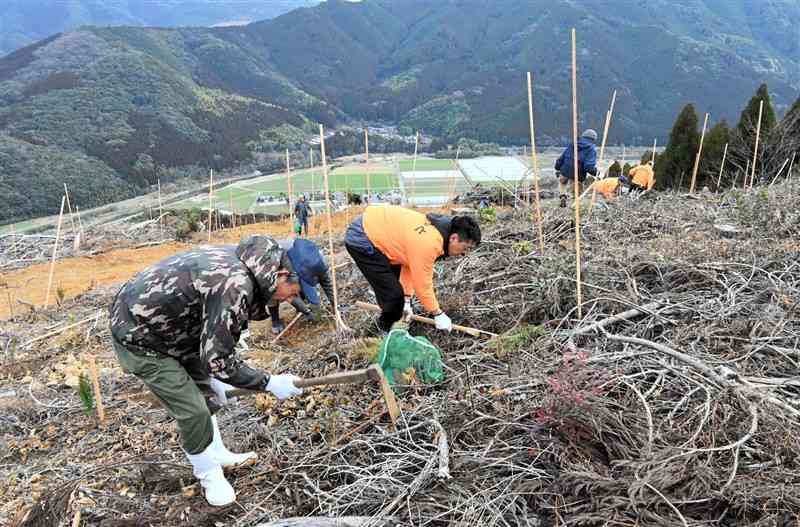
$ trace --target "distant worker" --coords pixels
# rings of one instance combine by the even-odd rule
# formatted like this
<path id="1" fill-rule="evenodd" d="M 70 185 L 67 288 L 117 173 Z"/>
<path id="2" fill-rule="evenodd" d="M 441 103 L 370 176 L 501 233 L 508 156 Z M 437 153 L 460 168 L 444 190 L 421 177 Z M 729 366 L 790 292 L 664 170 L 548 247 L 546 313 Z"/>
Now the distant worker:
<path id="1" fill-rule="evenodd" d="M 212 506 L 224 506 L 236 501 L 235 492 L 223 474 L 223 466 L 239 465 L 254 457 L 254 453 L 234 454 L 224 446 L 215 414 L 227 400 L 224 388 L 232 386 L 257 391 L 270 391 L 280 400 L 303 393 L 295 384 L 298 378 L 290 374 L 271 375 L 244 363 L 236 352 L 250 320 L 265 320 L 267 315 L 266 305 L 272 300 L 289 301 L 301 291 L 298 276 L 282 267 L 283 251 L 274 240 L 265 236 L 248 236 L 236 246 L 202 247 L 170 257 L 141 272 L 125 284 L 116 295 L 109 313 L 112 344 L 123 371 L 137 376 L 159 400 L 169 415 L 176 421 L 182 447 L 193 467 L 193 474 L 200 481 L 206 499 Z"/>
<path id="2" fill-rule="evenodd" d="M 655 177 L 653 167 L 653 161 L 646 162 L 648 163 L 638 165 L 629 171 L 630 181 L 630 192 L 639 191 L 651 191 L 655 184 Z"/>
<path id="3" fill-rule="evenodd" d="M 597 191 L 597 193 L 601 194 L 605 200 L 613 200 L 620 192 L 622 187 L 620 183 L 620 178 L 616 177 L 608 177 L 599 180 L 593 183 L 590 188 Z M 596 195 L 593 195 L 593 199 L 596 200 Z"/>
<path id="4" fill-rule="evenodd" d="M 452 321 L 441 309 L 433 289 L 433 273 L 435 261 L 443 257 L 463 255 L 480 244 L 481 238 L 480 227 L 474 218 L 467 216 L 449 216 L 431 213 L 427 215 L 405 208 L 396 206 L 368 206 L 363 215 L 357 217 L 348 227 L 345 237 L 345 247 L 373 289 L 382 312 L 376 324 L 381 332 L 388 333 L 395 322 L 412 313 L 411 297 L 415 294 L 425 309 L 433 315 L 437 329 L 452 331 Z"/>
<path id="5" fill-rule="evenodd" d="M 595 145 L 597 138 L 597 132 L 592 129 L 587 129 L 582 134 L 578 141 L 578 188 L 576 192 L 579 196 L 581 192 L 580 186 L 585 180 L 587 174 L 597 176 L 597 150 Z M 556 161 L 555 168 L 559 181 L 560 207 L 565 209 L 567 201 L 567 184 L 574 181 L 574 160 L 573 153 L 574 146 L 571 142 L 570 144 Z"/>
<path id="6" fill-rule="evenodd" d="M 284 250 L 284 259 L 280 265 L 298 276 L 301 289 L 300 295 L 294 297 L 291 302 L 292 306 L 308 320 L 312 320 L 314 316 L 312 309 L 305 303 L 310 303 L 315 310 L 321 303 L 315 286 L 320 285 L 332 307 L 334 302 L 333 293 L 333 287 L 327 266 L 316 244 L 309 240 L 303 239 L 279 240 L 278 245 Z M 275 335 L 281 334 L 285 327 L 279 316 L 280 300 L 274 299 L 268 304 L 272 325 L 271 331 Z"/>
<path id="7" fill-rule="evenodd" d="M 302 236 L 303 228 L 305 231 L 305 236 L 308 236 L 308 225 L 309 227 L 308 218 L 313 212 L 309 203 L 307 202 L 304 194 L 300 194 L 294 208 L 293 212 L 295 219 L 295 231 L 298 236 Z"/>

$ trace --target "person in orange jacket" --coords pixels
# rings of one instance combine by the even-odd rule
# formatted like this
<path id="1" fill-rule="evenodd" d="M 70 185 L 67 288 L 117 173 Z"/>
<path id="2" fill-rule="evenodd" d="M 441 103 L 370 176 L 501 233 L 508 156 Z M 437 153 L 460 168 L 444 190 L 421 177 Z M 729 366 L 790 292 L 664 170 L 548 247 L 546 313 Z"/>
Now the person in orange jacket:
<path id="1" fill-rule="evenodd" d="M 629 171 L 629 175 L 631 179 L 630 187 L 630 191 L 651 191 L 655 184 L 655 177 L 653 167 L 653 161 L 650 161 L 645 164 L 638 165 Z"/>
<path id="2" fill-rule="evenodd" d="M 600 194 L 607 200 L 612 200 L 618 195 L 622 188 L 619 177 L 607 177 L 597 181 L 592 184 L 592 188 Z M 596 195 L 593 195 L 593 199 L 596 199 Z"/>
<path id="3" fill-rule="evenodd" d="M 348 227 L 345 237 L 345 247 L 373 289 L 381 311 L 377 327 L 383 332 L 389 332 L 393 324 L 411 312 L 411 297 L 415 294 L 424 308 L 433 315 L 438 329 L 449 331 L 453 329 L 451 320 L 440 308 L 433 286 L 434 263 L 442 257 L 463 255 L 481 243 L 480 227 L 473 217 L 465 216 L 450 216 L 430 213 L 426 215 L 413 210 L 397 206 L 373 205 L 367 207 L 363 215 L 356 218 Z"/>

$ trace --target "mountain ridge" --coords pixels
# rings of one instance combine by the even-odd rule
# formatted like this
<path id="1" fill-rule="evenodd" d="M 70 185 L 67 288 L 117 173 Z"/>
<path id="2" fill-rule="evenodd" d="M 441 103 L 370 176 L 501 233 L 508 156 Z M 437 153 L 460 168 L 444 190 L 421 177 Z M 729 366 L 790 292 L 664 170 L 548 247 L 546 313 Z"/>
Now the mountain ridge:
<path id="1" fill-rule="evenodd" d="M 53 170 L 78 178 L 66 161 L 70 154 L 91 159 L 89 179 L 121 181 L 118 191 L 126 197 L 162 180 L 190 177 L 208 167 L 220 169 L 264 161 L 266 155 L 302 147 L 302 134 L 314 135 L 317 122 L 329 127 L 348 122 L 387 122 L 452 141 L 464 137 L 508 144 L 528 143 L 526 71 L 534 72 L 537 140 L 542 146 L 561 144 L 569 140 L 571 123 L 569 30 L 574 24 L 578 31 L 579 126 L 601 129 L 613 89 L 619 92 L 608 144 L 651 144 L 655 136 L 663 145 L 673 120 L 684 104 L 694 102 L 700 112 L 710 112 L 712 124 L 722 119 L 733 122 L 760 82 L 768 82 L 778 113 L 794 101 L 800 88 L 800 40 L 792 37 L 800 26 L 800 7 L 787 0 L 765 0 L 754 8 L 747 2 L 700 0 L 628 2 L 624 18 L 619 15 L 620 0 L 551 1 L 497 0 L 489 4 L 475 0 L 368 0 L 358 3 L 330 0 L 314 7 L 294 10 L 273 19 L 236 27 L 192 28 L 87 27 L 50 37 L 0 59 L 0 132 L 3 154 L 0 158 L 0 192 L 13 196 L 13 211 L 0 216 L 4 221 L 52 211 L 58 190 L 27 196 L 26 184 L 42 170 Z M 89 184 L 84 197 L 99 205 L 105 198 L 93 201 Z M 768 28 L 785 27 L 787 34 L 776 35 Z"/>

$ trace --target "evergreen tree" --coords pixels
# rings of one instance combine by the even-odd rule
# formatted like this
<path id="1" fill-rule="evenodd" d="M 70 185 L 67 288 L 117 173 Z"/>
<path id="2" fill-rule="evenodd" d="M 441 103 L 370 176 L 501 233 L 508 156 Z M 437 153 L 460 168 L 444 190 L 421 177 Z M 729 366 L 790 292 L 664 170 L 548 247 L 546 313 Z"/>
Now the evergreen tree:
<path id="1" fill-rule="evenodd" d="M 608 170 L 608 177 L 618 177 L 620 176 L 622 172 L 622 168 L 618 160 L 615 160 Z"/>
<path id="2" fill-rule="evenodd" d="M 693 104 L 687 104 L 678 116 L 671 131 L 668 144 L 662 155 L 657 156 L 656 163 L 657 174 L 656 185 L 659 189 L 673 188 L 677 187 L 682 179 L 688 184 L 696 155 L 699 145 L 700 135 L 698 131 L 698 117 Z"/>
<path id="3" fill-rule="evenodd" d="M 724 119 L 716 125 L 706 134 L 701 161 L 699 167 L 696 188 L 701 188 L 706 185 L 711 189 L 715 189 L 724 152 L 725 145 L 730 142 L 731 133 L 727 123 Z"/>
<path id="4" fill-rule="evenodd" d="M 762 84 L 750 100 L 741 114 L 737 129 L 739 136 L 748 144 L 754 144 L 755 138 L 755 133 L 758 121 L 760 102 L 764 101 L 761 123 L 761 133 L 765 138 L 775 126 L 777 122 L 775 111 L 772 106 L 768 90 L 767 84 Z"/>

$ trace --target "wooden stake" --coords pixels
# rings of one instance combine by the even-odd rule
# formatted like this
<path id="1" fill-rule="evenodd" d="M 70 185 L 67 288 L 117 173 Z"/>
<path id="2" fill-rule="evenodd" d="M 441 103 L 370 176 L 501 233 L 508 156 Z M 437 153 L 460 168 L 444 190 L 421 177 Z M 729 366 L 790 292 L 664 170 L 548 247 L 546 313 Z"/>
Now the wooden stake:
<path id="1" fill-rule="evenodd" d="M 453 169 L 451 177 L 450 185 L 450 189 L 448 195 L 448 201 L 452 201 L 455 199 L 456 189 L 457 184 L 456 184 L 458 168 L 458 163 L 460 155 L 460 147 L 458 147 L 455 159 L 453 163 Z"/>
<path id="2" fill-rule="evenodd" d="M 369 200 L 370 194 L 371 196 L 370 187 L 371 187 L 370 182 L 371 169 L 369 163 L 369 146 L 368 129 L 366 128 L 364 129 L 365 143 L 365 161 L 367 165 L 366 184 L 366 194 Z"/>
<path id="3" fill-rule="evenodd" d="M 45 307 L 49 306 L 50 290 L 51 290 L 54 273 L 54 269 L 57 253 L 59 243 L 63 217 L 64 208 L 66 197 L 65 194 L 62 198 L 57 229 L 55 242 L 52 255 L 45 301 Z"/>
<path id="4" fill-rule="evenodd" d="M 235 230 L 236 224 L 236 217 L 233 205 L 232 194 L 232 187 L 233 186 L 229 185 L 229 206 L 231 210 L 231 228 Z"/>
<path id="5" fill-rule="evenodd" d="M 337 328 L 348 329 L 341 317 L 338 307 L 338 298 L 335 266 L 335 255 L 334 251 L 331 212 L 329 195 L 330 191 L 325 146 L 323 125 L 320 124 L 319 128 L 320 132 L 322 168 L 324 185 L 324 189 L 326 197 L 326 216 L 327 220 L 331 275 L 333 290 L 333 305 L 334 313 L 337 324 Z"/>
<path id="6" fill-rule="evenodd" d="M 71 206 L 67 186 L 65 182 L 64 185 L 65 194 L 67 208 L 70 218 L 71 228 L 71 232 L 74 236 L 76 233 L 74 218 L 73 213 Z"/>
<path id="7" fill-rule="evenodd" d="M 545 250 L 544 243 L 541 206 L 539 192 L 539 173 L 538 158 L 536 150 L 534 119 L 533 88 L 532 72 L 527 72 L 529 114 L 529 125 L 531 144 L 531 150 L 532 172 L 534 187 L 535 217 L 537 229 L 540 253 L 543 254 Z"/>
<path id="8" fill-rule="evenodd" d="M 793 153 L 791 162 L 790 163 L 789 169 L 787 173 L 787 180 L 791 178 L 792 171 L 795 160 L 796 155 L 796 151 L 795 153 Z"/>
<path id="9" fill-rule="evenodd" d="M 617 91 L 614 90 L 609 110 L 606 115 L 606 117 L 602 139 L 599 160 L 598 158 L 597 168 L 602 167 L 605 159 L 605 151 L 608 133 L 609 131 L 615 105 Z M 589 215 L 591 215 L 596 198 L 597 189 L 595 185 L 592 185 L 592 197 L 589 210 Z M 588 188 L 584 193 L 588 192 Z"/>
<path id="10" fill-rule="evenodd" d="M 573 156 L 575 211 L 575 228 L 576 236 L 575 240 L 576 262 L 576 278 L 577 308 L 578 318 L 582 320 L 582 292 L 581 269 L 581 236 L 579 186 L 580 184 L 578 174 L 578 121 L 577 98 L 577 75 L 576 52 L 576 29 L 572 28 L 571 34 L 572 40 L 572 107 L 573 141 Z"/>
<path id="11" fill-rule="evenodd" d="M 160 236 L 163 240 L 163 222 L 162 203 L 161 188 L 160 181 L 160 177 L 157 181 L 158 185 L 158 192 L 159 214 L 159 220 Z"/>
<path id="12" fill-rule="evenodd" d="M 790 158 L 787 158 L 782 165 L 776 175 L 771 182 L 769 186 L 771 187 L 775 183 L 785 167 L 789 164 Z"/>
<path id="13" fill-rule="evenodd" d="M 88 354 L 88 360 L 93 384 L 97 414 L 101 424 L 105 423 L 105 416 L 102 398 L 102 392 L 100 386 L 95 355 L 93 354 Z"/>
<path id="14" fill-rule="evenodd" d="M 704 123 L 701 136 L 700 144 L 697 152 L 693 169 L 689 192 L 691 194 L 694 192 L 699 165 L 701 158 L 703 147 L 705 134 L 706 132 L 709 116 L 707 112 L 704 119 Z"/>
<path id="15" fill-rule="evenodd" d="M 211 233 L 213 224 L 212 221 L 212 212 L 213 208 L 212 204 L 213 188 L 213 169 L 210 169 L 209 195 L 209 203 L 208 226 L 208 243 L 212 242 L 211 241 Z"/>
<path id="16" fill-rule="evenodd" d="M 315 199 L 314 198 L 315 184 L 314 159 L 313 154 L 313 149 L 309 148 L 310 167 L 311 173 L 311 200 Z"/>
<path id="17" fill-rule="evenodd" d="M 416 176 L 416 167 L 418 151 L 419 139 L 419 131 L 417 131 L 415 139 L 415 144 L 414 155 L 412 165 L 412 192 L 411 194 L 412 200 L 409 200 L 409 205 L 413 207 L 413 202 L 411 201 L 415 198 Z"/>
<path id="18" fill-rule="evenodd" d="M 716 193 L 719 193 L 719 191 L 721 183 L 721 179 L 724 169 L 727 155 L 728 147 L 728 143 L 726 143 L 724 149 L 724 151 L 717 183 Z"/>
<path id="19" fill-rule="evenodd" d="M 657 144 L 657 138 L 654 139 L 652 154 L 651 160 L 653 163 L 653 167 L 655 163 L 656 152 Z"/>
<path id="20" fill-rule="evenodd" d="M 756 163 L 758 151 L 759 142 L 760 138 L 760 131 L 762 119 L 764 101 L 761 99 L 759 107 L 759 113 L 756 133 L 756 137 L 754 150 L 753 159 L 751 166 L 750 190 L 753 188 L 756 168 Z"/>
<path id="21" fill-rule="evenodd" d="M 294 228 L 293 217 L 294 211 L 292 207 L 292 194 L 291 177 L 290 158 L 289 151 L 290 150 L 286 149 L 286 160 L 287 182 L 288 201 L 290 230 L 294 234 Z"/>

